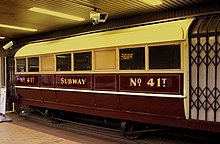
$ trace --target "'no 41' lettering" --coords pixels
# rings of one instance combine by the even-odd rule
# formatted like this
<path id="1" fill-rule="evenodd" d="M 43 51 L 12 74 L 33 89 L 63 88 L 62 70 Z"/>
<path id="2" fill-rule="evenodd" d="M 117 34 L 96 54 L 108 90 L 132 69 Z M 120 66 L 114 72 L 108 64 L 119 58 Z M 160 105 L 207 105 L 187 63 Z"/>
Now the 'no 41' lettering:
<path id="1" fill-rule="evenodd" d="M 152 87 L 166 87 L 167 82 L 167 78 L 151 78 L 147 81 L 146 85 Z M 138 86 L 141 86 L 142 84 L 142 79 L 140 78 L 130 78 L 130 86 L 136 86 L 134 87 Z"/>

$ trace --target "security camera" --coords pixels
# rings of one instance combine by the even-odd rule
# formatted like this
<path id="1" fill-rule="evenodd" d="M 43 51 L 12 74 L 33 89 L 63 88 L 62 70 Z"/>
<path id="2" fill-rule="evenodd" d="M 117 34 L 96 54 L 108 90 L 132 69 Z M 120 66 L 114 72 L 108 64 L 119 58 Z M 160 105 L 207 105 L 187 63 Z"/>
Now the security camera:
<path id="1" fill-rule="evenodd" d="M 92 21 L 93 25 L 95 25 L 99 23 L 100 22 L 105 22 L 108 16 L 108 14 L 104 12 L 98 11 L 91 11 L 90 14 L 90 18 Z"/>
<path id="2" fill-rule="evenodd" d="M 95 18 L 92 18 L 92 24 L 95 25 L 99 23 L 99 20 Z"/>
<path id="3" fill-rule="evenodd" d="M 4 44 L 3 48 L 6 50 L 13 46 L 14 45 L 13 41 L 8 42 L 5 46 Z"/>

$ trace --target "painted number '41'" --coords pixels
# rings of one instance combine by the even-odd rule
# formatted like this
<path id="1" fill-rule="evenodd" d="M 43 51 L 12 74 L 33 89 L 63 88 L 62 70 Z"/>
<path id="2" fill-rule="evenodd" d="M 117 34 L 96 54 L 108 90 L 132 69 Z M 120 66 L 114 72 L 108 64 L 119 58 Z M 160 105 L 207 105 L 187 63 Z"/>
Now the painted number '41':
<path id="1" fill-rule="evenodd" d="M 31 78 L 28 77 L 26 81 L 28 82 L 26 83 L 34 83 L 34 77 L 29 77 Z"/>
<path id="2" fill-rule="evenodd" d="M 161 78 L 153 79 L 155 78 L 150 78 L 147 83 L 147 85 L 151 87 L 156 87 L 154 86 L 159 87 L 166 87 L 166 85 L 167 79 L 165 78 Z"/>

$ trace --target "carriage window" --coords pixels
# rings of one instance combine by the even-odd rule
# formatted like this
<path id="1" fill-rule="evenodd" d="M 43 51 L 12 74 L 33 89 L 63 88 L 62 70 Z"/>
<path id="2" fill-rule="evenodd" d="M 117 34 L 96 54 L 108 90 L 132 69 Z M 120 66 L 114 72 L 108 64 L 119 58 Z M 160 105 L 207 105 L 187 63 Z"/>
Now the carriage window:
<path id="1" fill-rule="evenodd" d="M 74 70 L 91 70 L 91 52 L 84 52 L 82 53 L 74 53 Z"/>
<path id="2" fill-rule="evenodd" d="M 28 72 L 39 72 L 39 57 L 34 57 L 32 58 L 28 58 Z"/>
<path id="3" fill-rule="evenodd" d="M 17 67 L 17 72 L 25 72 L 26 70 L 26 58 L 22 58 L 20 59 L 16 59 Z"/>
<path id="4" fill-rule="evenodd" d="M 54 55 L 43 55 L 45 56 L 41 56 L 41 71 L 54 71 Z"/>
<path id="5" fill-rule="evenodd" d="M 145 48 L 143 47 L 139 48 L 136 48 L 122 49 L 119 50 L 120 56 L 120 70 L 138 69 L 140 70 L 141 69 L 145 69 Z"/>
<path id="6" fill-rule="evenodd" d="M 149 47 L 149 69 L 180 69 L 180 45 L 167 45 L 163 46 L 155 46 Z"/>
<path id="7" fill-rule="evenodd" d="M 60 55 L 56 55 L 56 71 L 71 71 L 71 54 L 62 54 Z"/>
<path id="8" fill-rule="evenodd" d="M 94 52 L 94 57 L 95 61 L 94 62 L 95 66 L 94 67 L 95 70 L 115 70 L 116 68 L 116 53 L 115 49 L 113 50 L 98 50 Z"/>

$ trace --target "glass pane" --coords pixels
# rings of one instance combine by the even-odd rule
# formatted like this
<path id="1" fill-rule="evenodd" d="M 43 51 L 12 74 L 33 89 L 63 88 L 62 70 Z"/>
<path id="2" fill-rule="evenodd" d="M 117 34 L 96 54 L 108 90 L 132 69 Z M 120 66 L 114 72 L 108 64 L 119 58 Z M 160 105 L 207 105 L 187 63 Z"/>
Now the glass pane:
<path id="1" fill-rule="evenodd" d="M 56 71 L 71 71 L 71 54 L 63 54 L 61 55 L 56 55 Z"/>
<path id="2" fill-rule="evenodd" d="M 39 57 L 35 57 L 33 58 L 28 58 L 28 72 L 39 72 Z"/>
<path id="3" fill-rule="evenodd" d="M 138 69 L 145 69 L 145 48 L 143 47 L 141 48 L 137 48 L 121 49 L 119 50 L 120 56 L 120 70 Z"/>
<path id="4" fill-rule="evenodd" d="M 91 52 L 85 52 L 83 53 L 74 53 L 74 70 L 91 70 Z"/>
<path id="5" fill-rule="evenodd" d="M 26 58 L 21 58 L 23 59 L 16 59 L 17 65 L 17 72 L 25 72 L 26 70 Z"/>
<path id="6" fill-rule="evenodd" d="M 180 45 L 166 45 L 164 46 L 155 46 L 149 47 L 149 68 L 152 69 L 180 69 Z"/>

